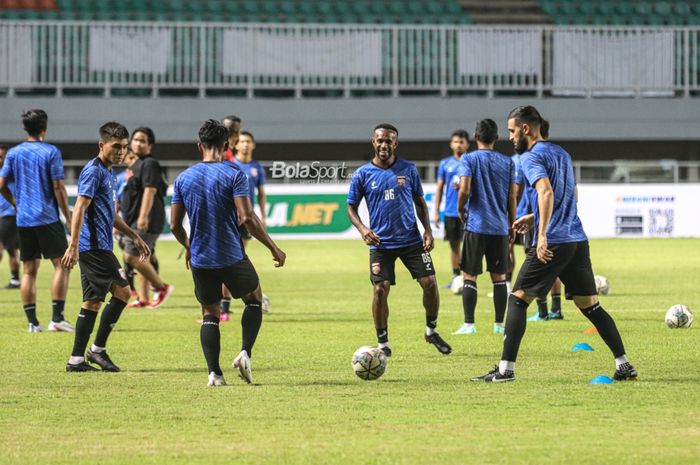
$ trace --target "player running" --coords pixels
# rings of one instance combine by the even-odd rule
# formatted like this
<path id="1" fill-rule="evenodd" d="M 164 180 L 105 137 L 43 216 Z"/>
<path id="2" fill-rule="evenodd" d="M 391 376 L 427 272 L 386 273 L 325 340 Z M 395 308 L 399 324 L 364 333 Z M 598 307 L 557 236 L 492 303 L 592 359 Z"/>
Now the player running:
<path id="1" fill-rule="evenodd" d="M 483 272 L 482 262 L 485 255 L 493 286 L 493 300 L 495 312 L 494 334 L 501 334 L 506 329 L 503 324 L 508 296 L 506 276 L 508 265 L 508 247 L 512 233 L 511 226 L 515 220 L 517 187 L 516 182 L 515 163 L 507 156 L 494 150 L 495 143 L 498 138 L 498 127 L 492 119 L 483 119 L 476 125 L 475 136 L 478 150 L 462 156 L 459 169 L 460 185 L 458 196 L 458 211 L 463 218 L 466 207 L 469 213 L 466 221 L 461 265 L 464 281 L 462 296 L 464 316 L 464 322 L 454 334 L 473 334 L 477 332 L 475 325 L 475 313 L 477 301 L 477 276 Z"/>
<path id="2" fill-rule="evenodd" d="M 472 381 L 496 382 L 506 382 L 515 380 L 515 364 L 520 344 L 526 328 L 527 308 L 535 297 L 546 294 L 558 276 L 566 287 L 566 294 L 593 324 L 613 354 L 616 365 L 614 379 L 619 381 L 635 379 L 638 373 L 627 358 L 621 337 L 612 318 L 602 307 L 598 301 L 590 257 L 588 240 L 577 213 L 575 177 L 570 155 L 558 145 L 543 140 L 540 131 L 542 119 L 538 111 L 532 106 L 516 107 L 508 116 L 508 132 L 517 152 L 522 153 L 521 159 L 526 185 L 526 192 L 535 213 L 517 219 L 513 227 L 518 233 L 534 228 L 536 239 L 521 268 L 509 299 L 502 356 L 499 364 L 490 372 L 483 376 L 471 378 Z"/>
<path id="3" fill-rule="evenodd" d="M 61 261 L 63 266 L 69 270 L 78 262 L 80 266 L 83 301 L 76 327 L 74 344 L 71 356 L 66 366 L 66 372 L 79 372 L 98 371 L 87 362 L 97 363 L 103 371 L 119 372 L 120 368 L 111 360 L 106 350 L 107 340 L 132 294 L 123 269 L 113 251 L 113 227 L 128 236 L 140 253 L 139 260 L 146 261 L 150 252 L 148 247 L 135 231 L 130 228 L 119 215 L 115 215 L 115 190 L 116 180 L 111 167 L 121 162 L 126 153 L 128 142 L 128 132 L 124 126 L 115 122 L 109 122 L 100 127 L 99 154 L 82 169 L 78 182 L 78 192 L 71 229 L 71 241 Z M 90 349 L 85 352 L 96 321 L 96 316 L 108 292 L 113 296 L 103 310 L 95 339 Z"/>
<path id="4" fill-rule="evenodd" d="M 16 211 L 14 206 L 6 199 L 0 195 L 0 261 L 2 258 L 2 252 L 6 249 L 9 259 L 9 264 L 11 277 L 4 289 L 19 289 L 20 285 L 19 274 L 19 237 L 16 222 Z M 9 146 L 2 144 L 0 147 L 0 169 L 4 162 Z M 11 193 L 14 187 L 11 182 L 9 188 Z"/>
<path id="5" fill-rule="evenodd" d="M 222 124 L 215 120 L 207 120 L 200 129 L 198 149 L 202 156 L 202 162 L 189 168 L 179 175 L 175 183 L 171 211 L 171 229 L 175 238 L 186 248 L 186 266 L 191 269 L 195 286 L 195 294 L 202 307 L 203 321 L 200 331 L 200 338 L 209 373 L 209 386 L 222 386 L 226 384 L 219 362 L 220 346 L 219 320 L 223 284 L 230 290 L 234 298 L 240 298 L 247 304 L 241 318 L 242 332 L 242 349 L 233 362 L 241 378 L 248 383 L 253 383 L 250 356 L 262 322 L 262 294 L 257 273 L 245 253 L 240 238 L 238 224 L 244 224 L 249 232 L 269 249 L 277 267 L 283 266 L 287 255 L 276 245 L 265 231 L 250 202 L 248 180 L 242 170 L 233 163 L 224 161 L 228 132 Z M 182 224 L 186 212 L 191 225 L 189 237 Z"/>
<path id="6" fill-rule="evenodd" d="M 372 311 L 379 346 L 388 357 L 392 354 L 388 334 L 388 297 L 390 286 L 395 284 L 394 266 L 397 258 L 402 261 L 423 289 L 423 303 L 426 314 L 426 325 L 425 340 L 446 355 L 452 352 L 450 345 L 442 339 L 436 330 L 439 310 L 439 293 L 430 251 L 434 248 L 434 244 L 429 215 L 417 169 L 413 163 L 398 158 L 395 153 L 398 142 L 398 131 L 393 125 L 384 123 L 374 127 L 372 142 L 375 154 L 371 162 L 360 167 L 352 176 L 347 201 L 347 210 L 350 220 L 370 248 L 370 277 L 374 293 Z M 358 207 L 364 197 L 370 214 L 370 227 L 365 226 L 359 216 Z M 425 229 L 422 238 L 417 226 L 416 214 Z"/>
<path id="7" fill-rule="evenodd" d="M 25 112 L 22 116 L 24 129 L 28 135 L 27 140 L 9 150 L 0 173 L 0 192 L 18 210 L 16 219 L 20 241 L 20 259 L 24 268 L 20 291 L 21 298 L 28 321 L 28 332 L 44 332 L 36 315 L 36 279 L 42 256 L 52 262 L 54 271 L 51 287 L 52 305 L 52 320 L 48 327 L 49 331 L 74 331 L 74 327 L 63 317 L 70 272 L 61 266 L 61 259 L 67 248 L 66 232 L 59 218 L 59 208 L 70 225 L 71 217 L 65 185 L 61 153 L 58 148 L 43 141 L 46 135 L 48 116 L 44 110 L 36 109 Z M 14 182 L 14 193 L 8 188 Z"/>

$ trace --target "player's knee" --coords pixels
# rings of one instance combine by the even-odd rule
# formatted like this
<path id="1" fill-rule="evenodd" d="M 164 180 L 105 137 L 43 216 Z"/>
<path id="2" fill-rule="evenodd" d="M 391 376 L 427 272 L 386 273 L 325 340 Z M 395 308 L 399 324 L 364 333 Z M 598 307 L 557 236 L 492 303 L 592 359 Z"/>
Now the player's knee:
<path id="1" fill-rule="evenodd" d="M 385 297 L 388 295 L 390 288 L 390 283 L 387 281 L 383 281 L 375 283 L 374 284 L 374 292 L 375 296 L 380 297 Z"/>
<path id="2" fill-rule="evenodd" d="M 419 279 L 419 282 L 422 288 L 426 291 L 432 291 L 437 290 L 437 282 L 435 278 L 435 276 L 427 276 Z"/>
<path id="3" fill-rule="evenodd" d="M 499 274 L 491 273 L 491 278 L 493 283 L 494 282 L 502 281 L 506 280 L 506 275 L 504 274 Z"/>
<path id="4" fill-rule="evenodd" d="M 118 287 L 115 289 L 113 293 L 113 297 L 123 302 L 128 302 L 131 296 L 131 289 L 128 285 L 123 287 Z"/>
<path id="5" fill-rule="evenodd" d="M 598 300 L 597 296 L 575 296 L 573 299 L 576 306 L 579 310 L 589 308 L 597 304 Z"/>
<path id="6" fill-rule="evenodd" d="M 103 302 L 101 301 L 84 301 L 82 304 L 82 308 L 95 312 L 98 312 Z"/>
<path id="7" fill-rule="evenodd" d="M 213 316 L 219 318 L 220 314 L 220 305 L 221 304 L 217 303 L 216 304 L 208 305 L 202 305 L 202 312 L 203 316 L 208 316 L 206 315 Z"/>

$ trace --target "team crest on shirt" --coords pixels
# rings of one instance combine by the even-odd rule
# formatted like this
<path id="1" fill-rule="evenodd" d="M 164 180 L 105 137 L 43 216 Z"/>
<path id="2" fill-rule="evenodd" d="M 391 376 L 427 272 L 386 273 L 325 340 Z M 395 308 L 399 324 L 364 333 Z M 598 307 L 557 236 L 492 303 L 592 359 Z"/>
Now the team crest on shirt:
<path id="1" fill-rule="evenodd" d="M 371 271 L 373 275 L 379 275 L 381 271 L 381 263 L 379 262 L 375 262 L 371 263 Z"/>
<path id="2" fill-rule="evenodd" d="M 253 167 L 252 167 L 250 171 L 251 171 L 251 175 L 252 177 L 256 177 L 258 176 L 258 172 L 257 168 Z"/>
<path id="3" fill-rule="evenodd" d="M 397 181 L 400 187 L 405 187 L 406 185 L 406 176 L 397 176 Z"/>

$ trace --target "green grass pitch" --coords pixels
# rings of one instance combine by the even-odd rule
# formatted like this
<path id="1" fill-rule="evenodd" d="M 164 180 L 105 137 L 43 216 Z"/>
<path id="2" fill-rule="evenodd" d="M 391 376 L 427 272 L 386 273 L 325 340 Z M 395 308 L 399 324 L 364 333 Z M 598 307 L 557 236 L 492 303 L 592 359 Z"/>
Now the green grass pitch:
<path id="1" fill-rule="evenodd" d="M 176 258 L 179 248 L 175 243 L 158 243 L 163 278 L 177 286 L 171 299 L 160 310 L 126 310 L 109 342 L 109 352 L 124 372 L 69 374 L 64 371 L 74 335 L 57 333 L 28 334 L 17 291 L 0 291 L 0 464 L 339 464 L 672 464 L 700 463 L 699 341 L 697 324 L 688 330 L 666 329 L 663 312 L 674 303 L 685 303 L 699 315 L 700 240 L 592 240 L 594 270 L 610 279 L 612 292 L 601 301 L 615 318 L 640 380 L 608 386 L 586 384 L 598 374 L 613 375 L 614 362 L 599 336 L 582 334 L 589 324 L 568 301 L 564 303 L 565 321 L 529 323 L 517 368 L 517 382 L 500 386 L 469 383 L 467 377 L 486 373 L 498 359 L 503 341 L 492 333 L 492 307 L 487 276 L 481 277 L 476 336 L 450 336 L 462 321 L 461 299 L 443 288 L 439 330 L 453 346 L 453 355 L 443 356 L 423 341 L 424 319 L 419 287 L 398 262 L 397 284 L 390 293 L 390 336 L 394 352 L 384 376 L 376 382 L 363 382 L 353 375 L 349 359 L 357 347 L 376 342 L 371 319 L 367 248 L 359 241 L 283 241 L 289 263 L 282 269 L 274 269 L 268 252 L 256 242 L 248 250 L 272 304 L 252 355 L 256 386 L 244 385 L 229 364 L 240 348 L 240 303 L 233 304 L 233 321 L 222 324 L 222 365 L 229 387 L 206 388 L 207 373 L 199 341 L 198 311 L 190 274 Z M 50 319 L 49 262 L 44 262 L 40 271 L 38 313 L 44 326 Z M 74 323 L 81 301 L 78 268 L 73 273 L 65 314 Z M 441 240 L 433 254 L 441 286 L 450 276 L 447 247 Z M 577 342 L 589 342 L 596 352 L 571 352 Z M 2 261 L 0 277 L 7 277 L 6 261 Z"/>

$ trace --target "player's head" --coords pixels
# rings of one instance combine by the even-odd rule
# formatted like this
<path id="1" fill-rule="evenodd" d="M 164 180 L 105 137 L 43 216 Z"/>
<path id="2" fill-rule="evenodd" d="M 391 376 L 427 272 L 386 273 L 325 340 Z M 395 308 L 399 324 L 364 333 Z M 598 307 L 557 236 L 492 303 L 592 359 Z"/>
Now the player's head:
<path id="1" fill-rule="evenodd" d="M 39 109 L 33 109 L 27 111 L 22 114 L 22 121 L 24 129 L 30 137 L 43 137 L 47 129 L 47 125 L 48 117 L 46 111 Z"/>
<path id="2" fill-rule="evenodd" d="M 0 144 L 0 166 L 4 165 L 4 160 L 8 150 L 9 150 L 10 146 L 7 144 L 2 143 L 4 144 Z"/>
<path id="3" fill-rule="evenodd" d="M 152 129 L 148 127 L 138 127 L 133 131 L 130 144 L 131 150 L 134 154 L 136 156 L 140 158 L 151 155 L 152 150 L 155 143 L 156 142 L 154 133 Z"/>
<path id="4" fill-rule="evenodd" d="M 237 143 L 235 147 L 236 151 L 236 154 L 245 157 L 251 156 L 256 147 L 256 143 L 254 137 L 252 133 L 248 131 L 242 131 L 239 136 Z"/>
<path id="5" fill-rule="evenodd" d="M 228 115 L 223 118 L 222 122 L 225 127 L 228 131 L 228 137 L 229 145 L 234 148 L 240 134 L 241 130 L 242 122 L 241 118 L 234 115 Z"/>
<path id="6" fill-rule="evenodd" d="M 549 137 L 549 132 L 550 124 L 548 120 L 543 119 L 541 122 L 540 129 L 540 134 L 543 139 L 548 139 Z"/>
<path id="7" fill-rule="evenodd" d="M 396 127 L 388 123 L 381 123 L 375 127 L 373 131 L 372 142 L 375 151 L 375 155 L 380 161 L 385 162 L 392 158 L 398 144 L 398 131 Z"/>
<path id="8" fill-rule="evenodd" d="M 138 158 L 134 153 L 129 146 L 127 150 L 127 152 L 123 162 L 124 162 L 129 169 L 135 163 Z"/>
<path id="9" fill-rule="evenodd" d="M 466 152 L 469 146 L 469 137 L 467 131 L 463 130 L 455 130 L 452 134 L 450 140 L 450 148 L 454 155 L 460 155 Z"/>
<path id="10" fill-rule="evenodd" d="M 498 138 L 498 128 L 496 123 L 491 119 L 483 119 L 477 123 L 475 130 L 474 136 L 476 140 L 482 144 L 487 145 L 491 145 L 495 143 Z"/>
<path id="11" fill-rule="evenodd" d="M 540 135 L 540 130 L 542 119 L 540 114 L 534 106 L 520 106 L 513 109 L 508 116 L 508 126 L 509 138 L 514 145 L 516 153 L 523 153 L 528 150 L 532 142 L 536 140 Z"/>
<path id="12" fill-rule="evenodd" d="M 121 163 L 127 152 L 128 147 L 129 133 L 125 126 L 117 122 L 107 122 L 99 128 L 100 139 L 98 145 L 100 149 L 100 157 L 110 165 Z"/>
<path id="13" fill-rule="evenodd" d="M 199 131 L 199 139 L 198 148 L 201 154 L 205 157 L 205 152 L 212 152 L 213 158 L 218 161 L 222 161 L 224 153 L 227 147 L 229 133 L 226 127 L 220 122 L 213 119 L 208 119 L 201 127 Z"/>

